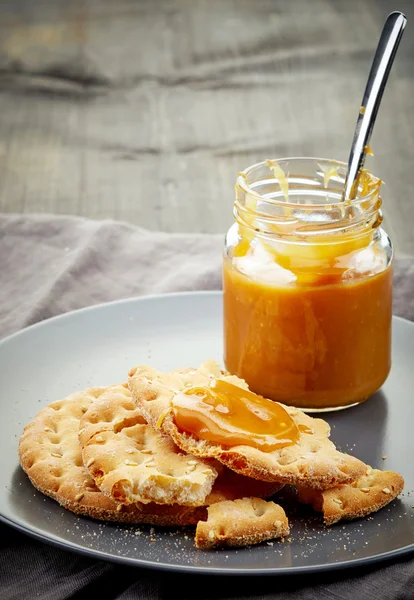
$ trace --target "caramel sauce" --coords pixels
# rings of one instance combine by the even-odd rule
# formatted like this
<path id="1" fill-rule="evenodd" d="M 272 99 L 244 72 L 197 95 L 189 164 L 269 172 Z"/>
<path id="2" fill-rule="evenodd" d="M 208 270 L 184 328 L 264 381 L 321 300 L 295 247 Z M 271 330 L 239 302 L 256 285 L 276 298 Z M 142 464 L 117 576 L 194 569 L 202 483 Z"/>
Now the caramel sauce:
<path id="1" fill-rule="evenodd" d="M 214 380 L 209 387 L 192 387 L 176 395 L 172 401 L 172 410 L 175 423 L 180 430 L 193 434 L 200 439 L 217 442 L 225 446 L 246 445 L 255 447 L 265 451 L 270 451 L 294 444 L 299 436 L 299 429 L 285 409 L 279 404 L 222 380 Z"/>
<path id="2" fill-rule="evenodd" d="M 371 396 L 385 381 L 389 373 L 391 361 L 392 267 L 368 277 L 364 274 L 348 281 L 344 280 L 343 264 L 335 264 L 319 273 L 322 262 L 302 266 L 299 255 L 297 266 L 292 255 L 281 263 L 280 255 L 277 262 L 298 275 L 295 284 L 259 281 L 238 271 L 229 259 L 224 262 L 224 362 L 228 371 L 246 380 L 252 390 L 272 400 L 304 408 L 326 408 L 359 402 Z"/>
<path id="3" fill-rule="evenodd" d="M 299 424 L 298 427 L 299 431 L 302 433 L 309 434 L 313 434 L 313 429 L 303 424 Z"/>
<path id="4" fill-rule="evenodd" d="M 267 163 L 275 178 L 278 182 L 281 190 L 287 203 L 289 202 L 289 189 L 288 178 L 283 170 L 275 160 L 266 160 L 265 162 Z"/>
<path id="5" fill-rule="evenodd" d="M 361 192 L 360 193 L 362 197 L 369 195 L 373 190 L 379 189 L 379 185 L 381 185 L 382 181 L 375 177 L 365 169 L 361 169 L 358 181 L 362 186 Z"/>
<path id="6" fill-rule="evenodd" d="M 328 186 L 329 182 L 332 177 L 338 177 L 338 166 L 336 165 L 330 165 L 318 164 L 318 165 L 321 169 L 324 175 L 324 184 L 325 190 Z"/>
<path id="7" fill-rule="evenodd" d="M 338 183 L 343 175 L 335 173 L 335 167 L 324 162 L 318 165 L 326 194 L 326 211 L 334 210 L 325 223 L 304 219 L 286 210 L 281 211 L 283 218 L 258 216 L 257 199 L 246 199 L 243 219 L 238 220 L 238 243 L 230 242 L 223 269 L 224 313 L 224 362 L 228 371 L 244 379 L 252 391 L 270 399 L 303 408 L 334 408 L 363 401 L 373 394 L 385 381 L 390 369 L 390 359 L 392 292 L 392 270 L 381 243 L 376 240 L 374 234 L 382 219 L 379 209 L 381 205 L 380 191 L 381 181 L 365 169 L 361 169 L 358 181 L 358 195 L 356 201 L 337 201 L 330 191 L 329 184 L 332 177 Z M 286 201 L 289 201 L 289 176 L 276 161 L 265 161 L 278 183 Z M 248 192 L 239 188 L 240 204 Z M 270 189 L 272 181 L 265 172 L 264 178 Z M 318 195 L 325 196 L 320 179 Z M 375 210 L 377 219 L 374 224 L 371 218 Z M 278 192 L 276 200 L 280 205 L 282 198 Z M 293 209 L 291 201 L 285 209 Z M 367 216 L 360 220 L 359 212 Z M 365 153 L 372 153 L 368 145 Z"/>

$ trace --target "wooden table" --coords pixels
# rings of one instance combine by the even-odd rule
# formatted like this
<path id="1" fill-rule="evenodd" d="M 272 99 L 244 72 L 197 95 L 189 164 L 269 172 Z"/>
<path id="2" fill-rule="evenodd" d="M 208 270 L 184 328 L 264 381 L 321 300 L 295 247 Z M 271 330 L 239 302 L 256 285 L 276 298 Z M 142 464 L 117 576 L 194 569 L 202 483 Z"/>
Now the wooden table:
<path id="1" fill-rule="evenodd" d="M 383 22 L 396 3 L 392 0 L 88 0 L 0 0 L 0 210 L 7 212 L 47 212 L 120 219 L 152 229 L 168 231 L 224 232 L 232 219 L 233 185 L 238 171 L 259 160 L 292 155 L 326 156 L 346 160 L 363 88 Z M 414 161 L 414 2 L 401 0 L 397 6 L 409 16 L 407 29 L 384 97 L 372 143 L 376 155 L 366 165 L 387 182 L 383 192 L 386 226 L 401 253 L 414 253 L 414 204 L 411 195 Z"/>

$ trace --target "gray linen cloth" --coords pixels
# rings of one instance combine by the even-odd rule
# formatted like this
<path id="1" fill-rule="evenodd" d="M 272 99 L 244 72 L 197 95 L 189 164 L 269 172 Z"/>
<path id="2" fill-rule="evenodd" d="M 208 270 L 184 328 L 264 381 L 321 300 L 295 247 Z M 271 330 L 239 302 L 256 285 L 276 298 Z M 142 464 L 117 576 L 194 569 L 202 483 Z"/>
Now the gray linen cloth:
<path id="1" fill-rule="evenodd" d="M 33 323 L 60 313 L 93 304 L 138 295 L 185 290 L 219 289 L 221 285 L 221 254 L 223 235 L 167 234 L 147 231 L 121 223 L 110 221 L 97 222 L 78 218 L 30 215 L 0 216 L 0 336 L 4 336 Z M 267 598 L 296 599 L 373 599 L 411 600 L 414 596 L 414 558 L 380 566 L 304 577 L 264 578 L 227 578 L 164 573 L 115 565 L 82 557 L 33 540 L 5 525 L 0 523 L 0 600 L 35 598 L 42 600 L 79 599 L 92 594 L 101 600 L 142 598 L 150 600 L 167 599 L 179 596 L 181 600 L 204 599 L 261 599 Z M 414 259 L 396 257 L 394 313 L 414 321 Z"/>

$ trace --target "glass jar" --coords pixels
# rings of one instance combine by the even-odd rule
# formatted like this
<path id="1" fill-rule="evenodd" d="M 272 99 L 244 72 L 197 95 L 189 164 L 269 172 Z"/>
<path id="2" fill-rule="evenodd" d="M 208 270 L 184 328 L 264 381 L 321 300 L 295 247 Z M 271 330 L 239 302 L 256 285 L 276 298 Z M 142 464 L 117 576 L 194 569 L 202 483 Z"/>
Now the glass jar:
<path id="1" fill-rule="evenodd" d="M 381 181 L 365 170 L 361 174 L 355 199 L 349 202 L 341 200 L 347 164 L 331 160 L 311 158 L 289 158 L 255 164 L 244 171 L 237 178 L 234 211 L 235 222 L 226 235 L 223 270 L 224 310 L 224 359 L 227 370 L 246 380 L 251 390 L 268 398 L 311 411 L 338 410 L 364 401 L 380 388 L 388 376 L 391 363 L 392 268 L 393 251 L 390 239 L 381 227 Z"/>

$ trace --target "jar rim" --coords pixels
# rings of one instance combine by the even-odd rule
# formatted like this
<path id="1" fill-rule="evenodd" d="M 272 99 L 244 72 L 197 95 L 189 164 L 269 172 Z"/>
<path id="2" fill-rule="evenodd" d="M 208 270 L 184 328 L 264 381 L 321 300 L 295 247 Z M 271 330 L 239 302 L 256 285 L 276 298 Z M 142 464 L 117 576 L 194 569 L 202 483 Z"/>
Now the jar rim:
<path id="1" fill-rule="evenodd" d="M 343 193 L 347 164 L 333 159 L 309 157 L 292 157 L 279 159 L 267 160 L 252 165 L 239 173 L 236 183 L 236 195 L 233 212 L 235 218 L 241 225 L 263 234 L 288 237 L 318 237 L 337 234 L 355 236 L 364 231 L 375 230 L 382 222 L 380 187 L 382 182 L 367 170 L 363 170 L 358 184 L 356 197 L 349 201 L 343 201 Z"/>
<path id="2" fill-rule="evenodd" d="M 236 182 L 236 186 L 238 186 L 247 194 L 252 194 L 263 200 L 267 200 L 262 195 L 255 190 L 251 188 L 247 181 L 248 176 L 256 169 L 263 167 L 267 164 L 270 167 L 272 163 L 280 166 L 280 163 L 286 163 L 290 161 L 297 163 L 300 161 L 312 162 L 320 167 L 320 163 L 325 163 L 344 169 L 346 174 L 348 163 L 334 159 L 329 159 L 321 157 L 296 156 L 294 157 L 284 157 L 273 159 L 264 160 L 256 163 L 239 172 Z M 356 196 L 351 200 L 347 201 L 346 204 L 350 206 L 369 200 L 374 194 L 378 194 L 381 186 L 383 182 L 368 170 L 364 169 L 363 171 L 371 184 L 371 188 L 366 194 L 358 194 L 358 186 Z M 272 204 L 279 204 L 289 208 L 298 208 L 305 205 L 301 203 L 293 202 L 289 202 L 285 199 L 279 201 L 272 198 Z M 328 204 L 326 202 L 322 204 L 313 204 L 314 208 L 331 206 L 333 207 L 344 204 L 344 200 L 340 199 L 337 201 L 333 201 Z M 345 183 L 345 174 L 339 178 Z M 288 182 L 290 173 L 286 173 L 286 179 Z M 338 179 L 340 174 L 337 174 Z"/>

